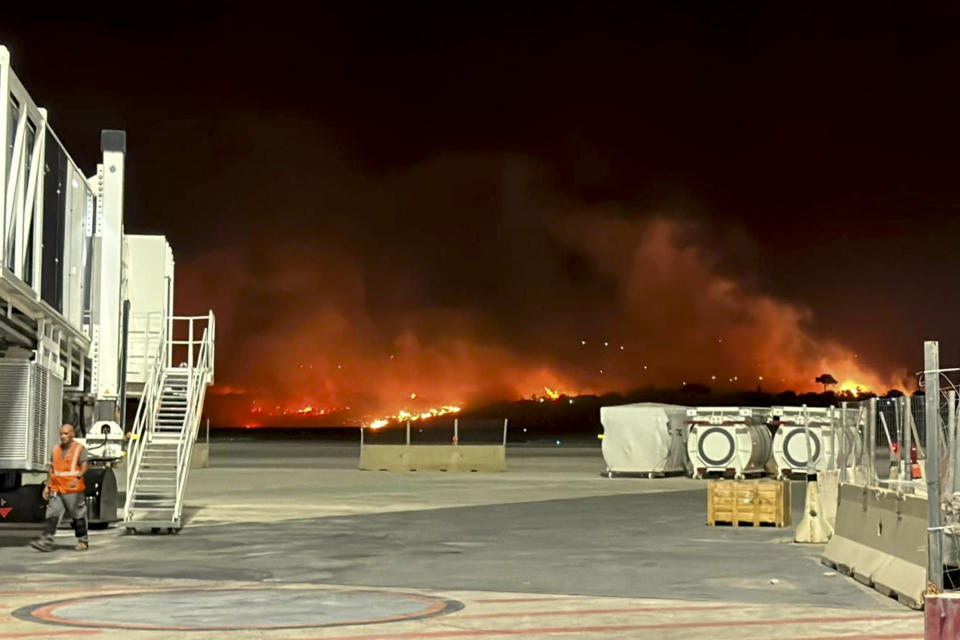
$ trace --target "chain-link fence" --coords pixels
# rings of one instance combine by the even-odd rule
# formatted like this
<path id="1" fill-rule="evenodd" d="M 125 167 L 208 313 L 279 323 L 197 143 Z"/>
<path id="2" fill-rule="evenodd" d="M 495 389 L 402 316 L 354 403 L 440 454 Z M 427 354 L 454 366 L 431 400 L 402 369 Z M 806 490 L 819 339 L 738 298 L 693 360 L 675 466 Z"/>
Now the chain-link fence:
<path id="1" fill-rule="evenodd" d="M 836 468 L 840 473 L 840 481 L 899 489 L 909 493 L 924 492 L 927 450 L 927 424 L 924 393 L 887 398 L 871 398 L 863 401 L 843 403 L 838 409 L 833 424 L 836 452 Z M 939 465 L 941 482 L 947 492 L 952 493 L 959 488 L 956 452 L 956 394 L 951 391 L 940 394 L 939 403 L 940 457 L 943 462 Z"/>

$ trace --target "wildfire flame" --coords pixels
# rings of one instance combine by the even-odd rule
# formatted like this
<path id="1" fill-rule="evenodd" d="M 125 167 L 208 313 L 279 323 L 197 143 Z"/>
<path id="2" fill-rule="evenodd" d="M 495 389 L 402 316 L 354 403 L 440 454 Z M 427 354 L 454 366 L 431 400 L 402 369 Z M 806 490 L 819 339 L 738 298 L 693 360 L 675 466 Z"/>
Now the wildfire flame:
<path id="1" fill-rule="evenodd" d="M 336 407 L 316 407 L 311 404 L 305 404 L 301 406 L 287 407 L 282 407 L 278 405 L 271 409 L 267 409 L 255 402 L 251 405 L 250 414 L 270 416 L 323 416 L 351 410 L 350 406 Z"/>
<path id="2" fill-rule="evenodd" d="M 448 405 L 436 408 L 432 408 L 422 411 L 415 412 L 404 409 L 399 410 L 396 414 L 385 416 L 374 420 L 367 425 L 371 428 L 379 428 L 393 422 L 400 422 L 424 420 L 441 416 L 458 413 L 463 410 L 461 406 L 453 405 Z"/>
<path id="3" fill-rule="evenodd" d="M 864 390 L 864 386 L 851 380 L 847 380 L 837 386 L 837 391 L 841 393 L 848 392 L 856 397 Z"/>
<path id="4" fill-rule="evenodd" d="M 556 401 L 563 397 L 574 397 L 580 394 L 569 391 L 552 388 L 544 385 L 542 394 L 536 393 L 533 394 L 533 398 L 542 402 L 546 400 Z"/>

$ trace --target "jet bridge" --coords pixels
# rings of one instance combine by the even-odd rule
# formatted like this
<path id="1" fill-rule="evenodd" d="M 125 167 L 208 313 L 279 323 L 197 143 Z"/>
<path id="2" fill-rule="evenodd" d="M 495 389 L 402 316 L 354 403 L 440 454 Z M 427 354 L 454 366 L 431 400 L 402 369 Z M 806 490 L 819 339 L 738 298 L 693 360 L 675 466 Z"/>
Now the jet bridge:
<path id="1" fill-rule="evenodd" d="M 185 348 L 177 343 L 176 326 L 183 323 L 173 315 L 173 254 L 165 237 L 125 235 L 123 225 L 126 133 L 108 129 L 101 133 L 102 160 L 90 176 L 83 172 L 50 126 L 47 111 L 37 105 L 11 67 L 9 50 L 0 45 L 0 497 L 8 508 L 0 522 L 42 520 L 43 511 L 38 482 L 46 466 L 61 423 L 70 422 L 86 442 L 93 464 L 87 484 L 92 520 L 115 521 L 121 517 L 113 469 L 127 453 L 138 453 L 135 436 L 125 445 L 124 430 L 152 437 L 157 409 L 140 406 L 136 429 L 126 424 L 127 402 L 169 396 L 169 389 L 155 387 L 186 372 L 187 381 L 176 383 L 194 395 L 186 399 L 189 411 L 179 432 L 186 441 L 200 420 L 205 387 L 213 382 L 213 315 L 202 316 L 209 328 L 200 341 L 190 335 L 190 343 L 205 343 L 204 359 L 187 358 L 183 367 L 174 353 Z M 180 496 L 187 475 L 178 469 Z M 182 371 L 163 374 L 174 366 Z"/>

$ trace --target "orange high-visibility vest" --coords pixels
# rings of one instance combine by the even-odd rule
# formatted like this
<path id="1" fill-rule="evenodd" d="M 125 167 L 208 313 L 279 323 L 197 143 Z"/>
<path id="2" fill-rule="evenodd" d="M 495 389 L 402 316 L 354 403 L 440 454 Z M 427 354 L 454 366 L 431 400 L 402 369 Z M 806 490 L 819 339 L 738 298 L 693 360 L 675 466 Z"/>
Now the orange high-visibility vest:
<path id="1" fill-rule="evenodd" d="M 54 448 L 52 455 L 52 470 L 49 485 L 51 491 L 58 493 L 79 493 L 85 490 L 84 481 L 79 469 L 79 458 L 82 448 L 78 442 L 72 441 L 66 456 L 63 455 L 62 446 L 58 444 Z"/>

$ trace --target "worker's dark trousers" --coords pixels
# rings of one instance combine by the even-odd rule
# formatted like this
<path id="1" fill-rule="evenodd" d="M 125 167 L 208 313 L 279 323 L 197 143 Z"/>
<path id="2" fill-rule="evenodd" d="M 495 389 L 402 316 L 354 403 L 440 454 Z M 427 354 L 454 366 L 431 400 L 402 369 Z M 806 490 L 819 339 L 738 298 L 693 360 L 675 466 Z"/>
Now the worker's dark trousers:
<path id="1" fill-rule="evenodd" d="M 86 504 L 84 492 L 63 494 L 51 493 L 46 509 L 45 518 L 45 529 L 43 538 L 49 542 L 53 542 L 55 534 L 65 513 L 72 519 L 72 524 L 77 539 L 84 542 L 88 542 L 88 537 L 86 513 Z"/>

